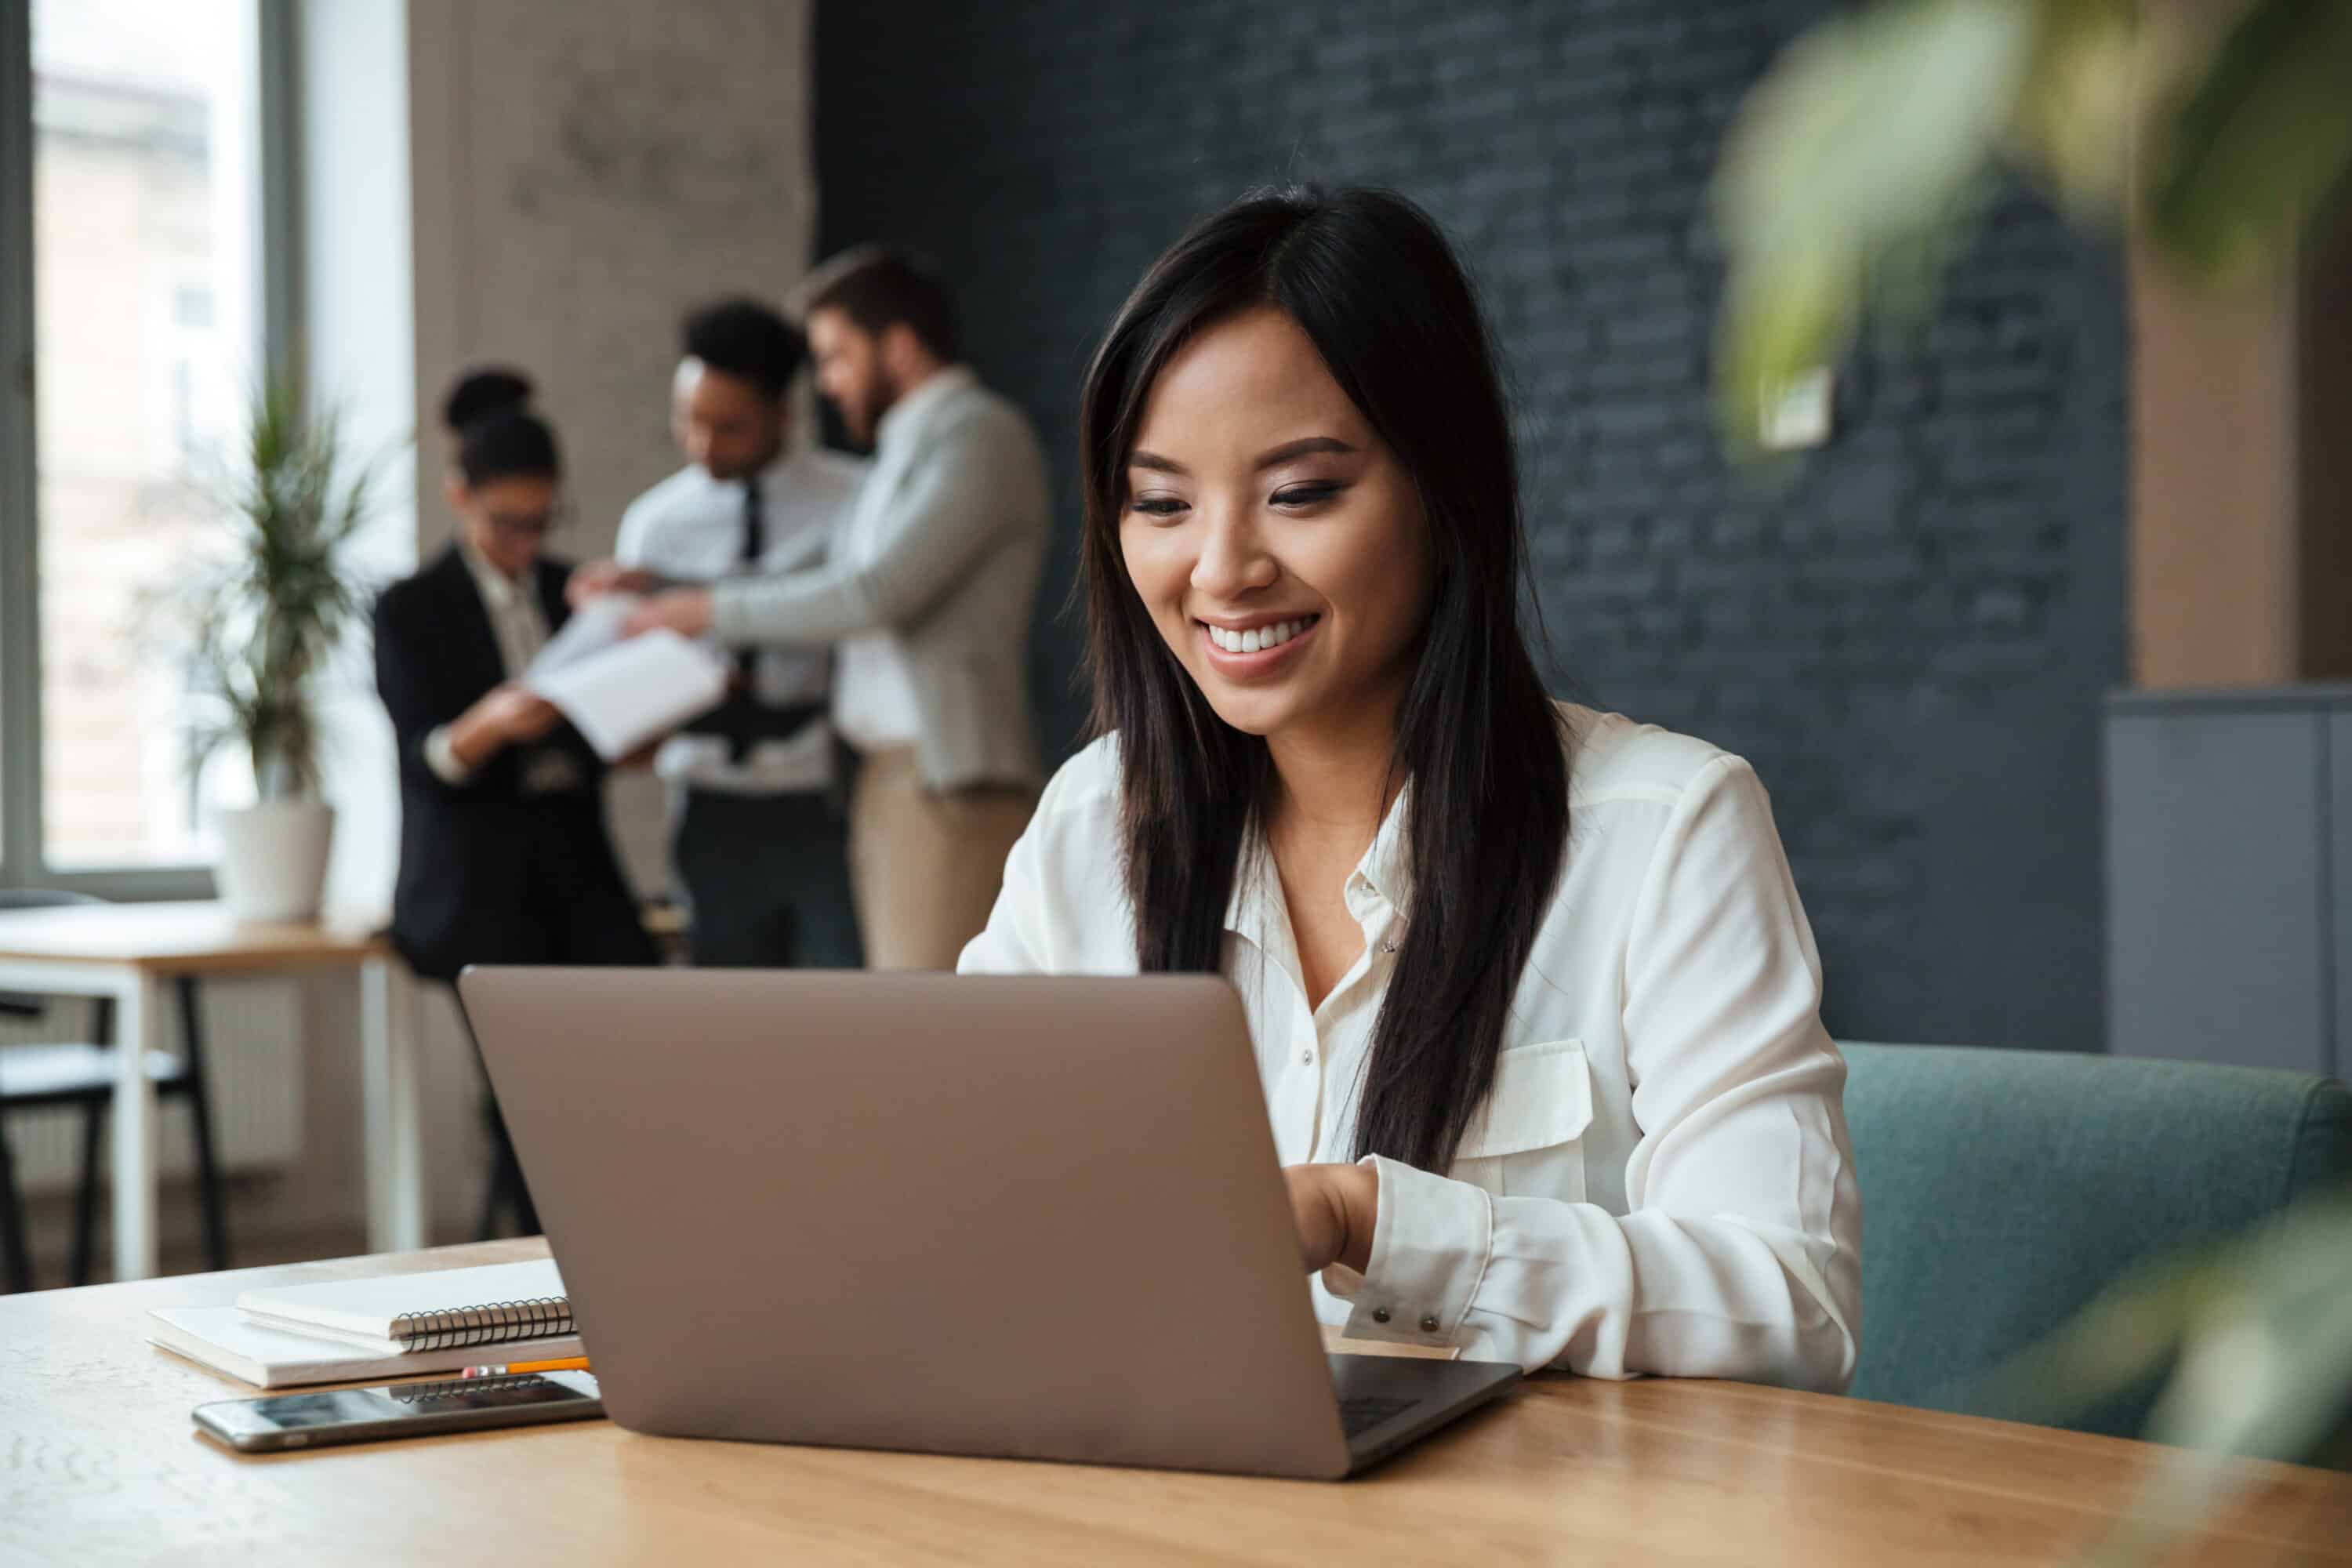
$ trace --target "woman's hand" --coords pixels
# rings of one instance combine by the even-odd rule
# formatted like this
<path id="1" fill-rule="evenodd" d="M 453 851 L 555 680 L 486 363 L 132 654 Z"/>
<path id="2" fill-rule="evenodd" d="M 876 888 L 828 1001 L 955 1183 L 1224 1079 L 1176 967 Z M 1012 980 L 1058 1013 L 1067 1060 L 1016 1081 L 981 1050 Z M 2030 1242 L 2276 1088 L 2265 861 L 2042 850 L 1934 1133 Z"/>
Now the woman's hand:
<path id="1" fill-rule="evenodd" d="M 509 743 L 523 743 L 541 739 L 562 722 L 562 714 L 552 704 L 518 682 L 510 682 L 499 688 L 499 716 Z"/>
<path id="2" fill-rule="evenodd" d="M 1336 1263 L 1361 1273 L 1369 1265 L 1378 1213 L 1378 1175 L 1373 1166 L 1348 1163 L 1318 1163 L 1285 1167 L 1305 1269 L 1316 1273 Z"/>
<path id="3" fill-rule="evenodd" d="M 450 724 L 448 733 L 449 748 L 465 769 L 477 768 L 505 747 L 537 740 L 553 729 L 562 715 L 551 704 L 518 681 L 509 680 L 493 689 Z"/>
<path id="4" fill-rule="evenodd" d="M 614 560 L 604 559 L 585 563 L 574 568 L 566 584 L 565 594 L 568 604 L 576 608 L 593 599 L 613 592 L 649 592 L 657 584 L 654 574 L 643 569 L 625 567 Z"/>
<path id="5" fill-rule="evenodd" d="M 655 629 L 669 629 L 689 637 L 699 637 L 709 629 L 712 620 L 712 594 L 706 588 L 673 588 L 656 595 L 638 605 L 625 620 L 621 630 L 624 637 L 635 637 Z"/>

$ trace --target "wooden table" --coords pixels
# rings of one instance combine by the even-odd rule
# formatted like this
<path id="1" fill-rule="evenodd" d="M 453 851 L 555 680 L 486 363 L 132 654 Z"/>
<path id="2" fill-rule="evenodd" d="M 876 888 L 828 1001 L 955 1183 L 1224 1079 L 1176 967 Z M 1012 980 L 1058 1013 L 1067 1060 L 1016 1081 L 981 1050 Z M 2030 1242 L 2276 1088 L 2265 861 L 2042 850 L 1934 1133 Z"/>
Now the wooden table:
<path id="1" fill-rule="evenodd" d="M 413 993 L 405 969 L 367 924 L 331 921 L 318 925 L 238 922 L 217 902 L 75 906 L 0 912 L 0 991 L 114 998 L 117 1014 L 118 1079 L 111 1113 L 115 1270 L 119 1279 L 143 1279 L 157 1272 L 155 1095 L 142 1066 L 146 1051 L 163 1048 L 167 984 L 174 979 L 335 969 L 356 969 L 360 980 L 363 1111 L 371 1245 L 389 1252 L 424 1246 L 425 1210 Z"/>
<path id="2" fill-rule="evenodd" d="M 1549 1375 L 1358 1480 L 1328 1484 L 643 1437 L 603 1421 L 247 1458 L 194 1436 L 190 1407 L 253 1392 L 142 1342 L 148 1308 L 223 1302 L 254 1285 L 543 1257 L 534 1239 L 0 1299 L 0 1562 L 89 1564 L 138 1562 L 534 1563 L 1296 1562 L 1502 1563 L 1968 1564 L 2060 1562 L 2113 1519 L 2161 1450 L 2134 1443 L 1745 1385 L 1664 1381 L 1613 1384 Z M 2252 1464 L 2252 1497 L 2200 1542 L 2192 1561 L 2352 1563 L 2352 1476 Z"/>

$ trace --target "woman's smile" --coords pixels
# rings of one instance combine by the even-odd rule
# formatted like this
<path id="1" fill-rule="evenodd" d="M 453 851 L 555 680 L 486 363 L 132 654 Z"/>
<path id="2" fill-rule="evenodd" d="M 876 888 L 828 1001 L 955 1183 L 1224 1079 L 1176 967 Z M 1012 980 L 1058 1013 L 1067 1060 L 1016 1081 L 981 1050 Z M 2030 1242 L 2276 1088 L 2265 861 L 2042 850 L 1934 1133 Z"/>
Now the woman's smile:
<path id="1" fill-rule="evenodd" d="M 1198 620 L 1207 667 L 1227 679 L 1248 680 L 1268 679 L 1286 672 L 1301 654 L 1323 619 L 1318 612 L 1272 619 L 1255 617 L 1240 622 Z"/>

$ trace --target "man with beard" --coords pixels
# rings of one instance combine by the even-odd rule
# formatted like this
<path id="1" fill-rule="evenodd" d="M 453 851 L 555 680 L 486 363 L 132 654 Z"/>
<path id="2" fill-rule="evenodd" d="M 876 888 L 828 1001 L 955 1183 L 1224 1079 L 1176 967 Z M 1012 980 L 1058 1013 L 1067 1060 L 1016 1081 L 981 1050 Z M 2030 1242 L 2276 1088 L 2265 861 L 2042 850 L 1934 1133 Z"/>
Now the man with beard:
<path id="1" fill-rule="evenodd" d="M 873 444 L 876 460 L 825 562 L 804 569 L 668 590 L 651 597 L 631 620 L 632 632 L 663 626 L 739 647 L 835 647 L 832 719 L 859 762 L 850 808 L 850 864 L 867 963 L 880 969 L 953 969 L 963 944 L 986 925 L 1009 848 L 1026 825 L 1042 773 L 1025 684 L 1029 624 L 1051 522 L 1044 454 L 1025 416 L 963 365 L 950 296 L 927 268 L 894 249 L 866 247 L 822 267 L 803 293 L 805 324 L 821 392 L 834 403 L 853 442 Z"/>

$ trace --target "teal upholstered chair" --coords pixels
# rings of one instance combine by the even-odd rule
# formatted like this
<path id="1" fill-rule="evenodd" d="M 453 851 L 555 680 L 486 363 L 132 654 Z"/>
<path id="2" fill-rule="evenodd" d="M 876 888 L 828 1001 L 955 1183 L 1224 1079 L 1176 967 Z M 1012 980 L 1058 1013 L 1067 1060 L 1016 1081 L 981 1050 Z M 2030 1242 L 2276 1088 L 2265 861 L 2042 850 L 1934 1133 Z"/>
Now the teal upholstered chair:
<path id="1" fill-rule="evenodd" d="M 2340 1081 L 2278 1071 L 2094 1056 L 1958 1047 L 1845 1045 L 1851 1069 L 1845 1101 L 1864 1210 L 1863 1350 L 1851 1393 L 1863 1398 L 2028 1420 L 2034 1415 L 1981 1384 L 1980 1375 L 2064 1321 L 2137 1262 L 2238 1232 L 2305 1194 L 2352 1179 L 2352 1095 Z M 2084 1431 L 2137 1435 L 2156 1389 L 2152 1384 L 2066 1422 Z"/>

